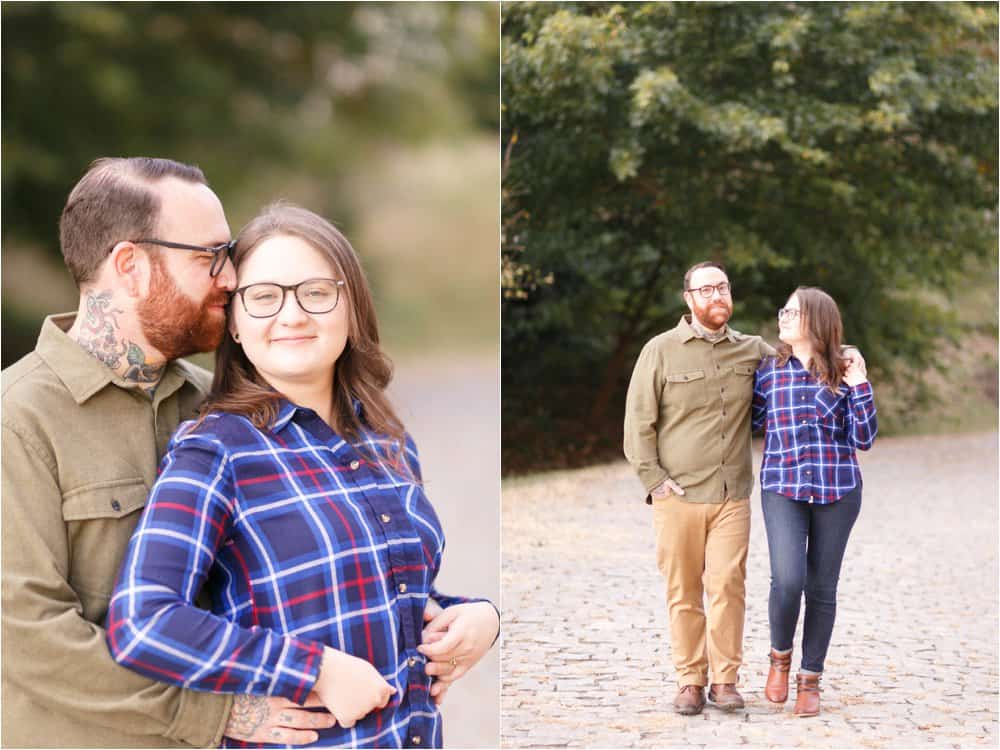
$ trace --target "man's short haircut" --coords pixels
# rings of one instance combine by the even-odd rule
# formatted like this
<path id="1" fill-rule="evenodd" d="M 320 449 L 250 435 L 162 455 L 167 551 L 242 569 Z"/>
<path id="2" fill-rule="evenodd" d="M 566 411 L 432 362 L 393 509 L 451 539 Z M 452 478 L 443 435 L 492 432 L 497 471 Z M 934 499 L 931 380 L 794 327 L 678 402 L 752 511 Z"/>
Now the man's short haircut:
<path id="1" fill-rule="evenodd" d="M 151 187 L 156 181 L 168 177 L 175 177 L 194 184 L 207 184 L 204 174 L 198 167 L 167 159 L 143 157 L 117 158 L 106 157 L 95 160 L 70 193 L 60 219 L 60 242 L 65 262 L 79 288 L 91 280 L 115 244 L 121 241 L 143 239 L 154 233 L 160 213 L 160 197 Z"/>
<path id="2" fill-rule="evenodd" d="M 690 279 L 694 272 L 700 269 L 711 267 L 717 268 L 728 275 L 724 266 L 720 263 L 712 261 L 704 261 L 696 264 L 689 268 L 685 274 L 684 279 L 684 287 L 683 291 L 687 291 L 690 286 Z"/>

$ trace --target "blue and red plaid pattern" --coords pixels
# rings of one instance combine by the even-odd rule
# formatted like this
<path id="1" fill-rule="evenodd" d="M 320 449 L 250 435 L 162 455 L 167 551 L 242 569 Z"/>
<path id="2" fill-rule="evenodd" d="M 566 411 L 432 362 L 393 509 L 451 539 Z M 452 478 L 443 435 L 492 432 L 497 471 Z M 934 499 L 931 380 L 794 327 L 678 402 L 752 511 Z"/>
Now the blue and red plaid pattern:
<path id="1" fill-rule="evenodd" d="M 761 488 L 790 498 L 820 504 L 835 502 L 860 483 L 861 474 L 854 449 L 869 450 L 877 432 L 877 421 L 872 386 L 866 382 L 853 387 L 842 384 L 836 394 L 816 380 L 794 356 L 783 366 L 779 366 L 775 357 L 766 357 L 760 364 L 755 374 L 752 408 L 752 423 L 755 430 L 766 425 L 764 453 L 761 470 Z"/>
<path id="2" fill-rule="evenodd" d="M 120 664 L 155 679 L 197 690 L 277 696 L 304 703 L 317 677 L 324 644 L 369 661 L 397 691 L 386 708 L 373 712 L 348 730 L 338 726 L 321 731 L 317 745 L 362 747 L 441 746 L 441 718 L 428 692 L 432 680 L 423 669 L 426 659 L 418 651 L 428 596 L 444 607 L 471 599 L 440 596 L 433 587 L 445 543 L 440 523 L 421 486 L 418 456 L 409 436 L 405 453 L 416 483 L 374 457 L 389 448 L 388 440 L 369 433 L 361 452 L 338 436 L 313 412 L 284 402 L 270 431 L 257 430 L 245 417 L 213 413 L 198 428 L 185 422 L 170 443 L 159 478 L 126 553 L 108 614 L 107 637 L 113 656 Z M 203 586 L 211 596 L 210 613 L 193 605 Z M 227 737 L 225 746 L 247 746 Z"/>

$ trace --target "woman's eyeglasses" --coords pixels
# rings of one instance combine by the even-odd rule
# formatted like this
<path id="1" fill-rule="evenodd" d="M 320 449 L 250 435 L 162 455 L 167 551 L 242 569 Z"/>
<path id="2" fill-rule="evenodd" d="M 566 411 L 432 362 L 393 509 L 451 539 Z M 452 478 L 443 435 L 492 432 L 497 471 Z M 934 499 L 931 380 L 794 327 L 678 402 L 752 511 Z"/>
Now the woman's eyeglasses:
<path id="1" fill-rule="evenodd" d="M 326 278 L 314 278 L 292 285 L 283 285 L 267 282 L 251 284 L 237 289 L 232 294 L 240 296 L 244 308 L 248 315 L 255 318 L 267 318 L 277 315 L 284 306 L 288 290 L 292 291 L 297 303 L 303 311 L 313 314 L 327 313 L 335 309 L 339 301 L 340 289 L 346 283 L 342 280 L 337 280 Z"/>

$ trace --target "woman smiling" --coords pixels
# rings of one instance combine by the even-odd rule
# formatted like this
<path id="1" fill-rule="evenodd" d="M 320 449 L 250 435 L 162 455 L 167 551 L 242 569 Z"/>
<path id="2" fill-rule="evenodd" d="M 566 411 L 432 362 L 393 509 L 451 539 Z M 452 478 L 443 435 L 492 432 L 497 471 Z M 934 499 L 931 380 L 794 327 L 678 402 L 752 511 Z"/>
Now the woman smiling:
<path id="1" fill-rule="evenodd" d="M 440 595 L 433 586 L 445 545 L 441 525 L 423 490 L 416 448 L 385 395 L 392 366 L 381 350 L 371 293 L 352 247 L 332 224 L 302 208 L 279 203 L 265 210 L 241 231 L 232 256 L 238 275 L 225 339 L 218 353 L 212 394 L 199 422 L 184 424 L 173 439 L 149 503 L 124 560 L 108 619 L 108 642 L 118 663 L 152 677 L 197 689 L 288 698 L 290 725 L 273 736 L 273 744 L 312 742 L 340 746 L 441 746 L 439 703 L 448 685 L 471 668 L 493 644 L 500 623 L 491 603 Z M 211 596 L 211 612 L 199 611 L 193 601 L 203 586 Z M 323 718 L 290 704 L 327 707 Z"/>

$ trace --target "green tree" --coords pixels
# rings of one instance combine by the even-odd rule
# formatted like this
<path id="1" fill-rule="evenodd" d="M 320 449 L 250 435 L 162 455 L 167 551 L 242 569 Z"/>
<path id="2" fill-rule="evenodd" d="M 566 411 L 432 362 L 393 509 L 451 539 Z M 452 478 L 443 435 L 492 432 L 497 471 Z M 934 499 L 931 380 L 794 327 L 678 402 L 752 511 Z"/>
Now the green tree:
<path id="1" fill-rule="evenodd" d="M 955 3 L 504 3 L 502 17 L 504 184 L 503 378 L 505 462 L 525 435 L 557 425 L 553 441 L 564 442 L 568 428 L 596 436 L 618 420 L 617 405 L 639 346 L 653 333 L 671 326 L 685 309 L 679 294 L 683 272 L 691 263 L 708 258 L 726 263 L 734 285 L 737 327 L 757 331 L 798 283 L 820 284 L 841 303 L 849 340 L 857 342 L 880 377 L 891 377 L 898 365 L 923 366 L 931 362 L 938 339 L 957 330 L 946 309 L 928 299 L 927 288 L 952 289 L 965 258 L 995 255 L 997 183 L 997 10 L 995 4 Z M 585 457 L 590 443 L 578 440 L 574 450 Z M 606 445 L 617 445 L 620 430 L 607 437 Z"/>

